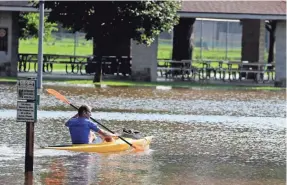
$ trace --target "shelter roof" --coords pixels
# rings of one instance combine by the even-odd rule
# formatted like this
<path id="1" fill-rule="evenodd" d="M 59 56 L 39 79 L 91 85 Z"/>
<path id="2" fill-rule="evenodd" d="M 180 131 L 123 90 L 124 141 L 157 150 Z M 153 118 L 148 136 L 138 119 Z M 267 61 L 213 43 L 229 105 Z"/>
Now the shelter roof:
<path id="1" fill-rule="evenodd" d="M 246 18 L 263 19 L 286 19 L 286 1 L 250 1 L 205 1 L 183 1 L 181 10 L 179 12 L 182 17 L 190 17 L 213 18 L 235 18 L 242 19 Z"/>

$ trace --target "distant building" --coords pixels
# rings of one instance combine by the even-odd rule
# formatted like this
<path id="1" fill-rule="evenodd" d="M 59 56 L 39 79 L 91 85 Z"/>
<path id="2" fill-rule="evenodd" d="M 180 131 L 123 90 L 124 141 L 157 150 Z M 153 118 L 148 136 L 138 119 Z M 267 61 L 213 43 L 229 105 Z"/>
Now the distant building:
<path id="1" fill-rule="evenodd" d="M 31 6 L 28 1 L 0 1 L 0 76 L 17 76 L 18 49 L 19 35 L 19 25 L 18 27 L 19 16 L 18 18 L 20 12 L 35 12 L 39 11 Z"/>

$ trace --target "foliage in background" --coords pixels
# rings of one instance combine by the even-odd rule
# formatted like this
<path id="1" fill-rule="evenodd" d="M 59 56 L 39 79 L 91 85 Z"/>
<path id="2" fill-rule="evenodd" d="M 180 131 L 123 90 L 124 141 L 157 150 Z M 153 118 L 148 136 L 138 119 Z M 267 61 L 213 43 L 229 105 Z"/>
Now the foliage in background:
<path id="1" fill-rule="evenodd" d="M 48 20 L 54 22 L 59 22 L 66 28 L 72 28 L 73 31 L 82 31 L 86 33 L 86 39 L 101 39 L 104 37 L 111 37 L 118 39 L 123 37 L 128 38 L 132 38 L 140 43 L 143 43 L 148 45 L 152 43 L 155 37 L 164 31 L 171 31 L 178 22 L 179 18 L 177 14 L 181 4 L 180 1 L 68 1 L 45 1 L 45 8 L 51 9 Z"/>
<path id="2" fill-rule="evenodd" d="M 19 18 L 20 36 L 21 39 L 36 38 L 38 38 L 39 20 L 39 13 L 20 13 Z M 58 23 L 54 23 L 47 21 L 48 17 L 46 15 L 44 18 L 44 41 L 47 41 L 51 39 L 51 33 L 54 31 L 58 31 L 57 24 Z"/>

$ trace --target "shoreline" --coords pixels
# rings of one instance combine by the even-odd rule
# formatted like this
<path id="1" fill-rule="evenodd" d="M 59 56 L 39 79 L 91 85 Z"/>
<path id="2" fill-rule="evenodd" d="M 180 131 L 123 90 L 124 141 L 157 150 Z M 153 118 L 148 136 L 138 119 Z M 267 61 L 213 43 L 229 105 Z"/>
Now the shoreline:
<path id="1" fill-rule="evenodd" d="M 156 82 L 151 82 L 133 81 L 125 79 L 105 79 L 100 83 L 93 83 L 91 79 L 87 80 L 88 79 L 57 79 L 56 77 L 53 79 L 43 77 L 43 85 L 47 86 L 51 85 L 60 86 L 72 86 L 79 87 L 102 88 L 150 88 L 163 90 L 178 89 L 213 89 L 248 90 L 287 90 L 283 87 L 275 87 L 274 84 L 268 83 L 255 83 L 254 81 L 236 82 L 227 82 L 211 80 L 203 81 L 197 82 L 199 81 L 177 81 L 159 80 Z M 11 85 L 16 84 L 17 78 L 15 77 L 0 77 L 0 84 L 4 84 Z M 23 76 L 19 78 L 24 78 Z"/>

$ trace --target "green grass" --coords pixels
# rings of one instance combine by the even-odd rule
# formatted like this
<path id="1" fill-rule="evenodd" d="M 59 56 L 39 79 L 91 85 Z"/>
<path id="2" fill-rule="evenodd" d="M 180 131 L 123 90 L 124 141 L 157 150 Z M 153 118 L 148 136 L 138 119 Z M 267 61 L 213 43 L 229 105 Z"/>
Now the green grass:
<path id="1" fill-rule="evenodd" d="M 0 82 L 16 82 L 16 78 L 14 77 L 0 77 Z"/>
<path id="2" fill-rule="evenodd" d="M 220 48 L 216 48 L 213 50 L 203 50 L 202 53 L 202 59 L 213 60 L 226 60 L 226 56 L 225 49 Z M 172 55 L 172 45 L 164 44 L 159 44 L 158 51 L 158 58 L 165 58 L 170 59 Z M 234 49 L 229 51 L 228 52 L 228 60 L 240 60 L 241 58 L 241 50 L 239 49 Z M 196 60 L 200 60 L 201 58 L 200 48 L 196 47 L 195 47 L 193 51 L 193 59 Z"/>
<path id="3" fill-rule="evenodd" d="M 44 54 L 72 55 L 74 55 L 74 43 L 73 39 L 63 39 L 63 40 L 44 42 Z M 226 60 L 225 49 L 217 48 L 213 50 L 202 50 L 202 59 L 206 60 L 217 61 L 211 63 L 211 67 L 218 67 L 218 61 Z M 19 47 L 19 53 L 31 53 L 36 54 L 38 50 L 38 39 L 29 39 L 27 40 L 20 40 Z M 172 55 L 172 46 L 170 40 L 161 40 L 158 49 L 158 59 L 170 59 Z M 76 55 L 92 55 L 92 42 L 84 39 L 80 39 L 78 45 L 76 49 Z M 233 61 L 241 59 L 241 49 L 234 49 L 229 51 L 228 52 L 228 59 Z M 201 60 L 200 48 L 194 48 L 193 55 L 193 61 Z M 64 71 L 66 65 L 60 64 L 53 64 L 53 70 Z M 194 67 L 200 67 L 202 64 L 194 62 Z M 233 68 L 237 68 L 237 65 L 232 65 Z M 268 55 L 266 52 L 265 56 L 266 60 Z M 226 63 L 222 67 L 227 68 Z M 159 64 L 163 65 L 163 62 L 159 62 Z M 33 63 L 31 68 L 34 68 Z M 68 61 L 70 59 L 64 59 Z"/>
<path id="4" fill-rule="evenodd" d="M 60 41 L 50 42 L 44 42 L 43 46 L 44 54 L 49 54 L 68 55 L 74 55 L 74 43 L 72 39 L 64 39 Z M 38 39 L 30 39 L 26 40 L 20 40 L 19 43 L 19 53 L 34 53 L 32 54 L 38 53 Z M 79 46 L 76 49 L 76 55 L 91 55 L 92 53 L 92 43 L 87 41 L 85 42 L 79 42 Z"/>
<path id="5" fill-rule="evenodd" d="M 64 39 L 60 41 L 52 41 L 44 43 L 44 53 L 47 54 L 74 55 L 74 43 L 72 39 Z M 27 40 L 20 40 L 19 47 L 19 53 L 37 53 L 38 49 L 37 44 L 38 46 L 38 39 L 29 39 Z M 202 59 L 217 60 L 224 60 L 226 55 L 225 54 L 225 49 L 218 48 L 213 50 L 203 50 L 202 55 Z M 76 49 L 76 55 L 92 55 L 92 42 L 83 39 L 79 41 L 79 44 Z M 169 59 L 171 58 L 172 50 L 172 45 L 162 42 L 158 48 L 158 58 L 162 58 Z M 240 48 L 234 50 L 228 51 L 228 60 L 240 60 L 241 54 Z M 193 59 L 201 59 L 200 54 L 200 48 L 194 48 Z"/>
<path id="6" fill-rule="evenodd" d="M 277 87 L 265 86 L 249 86 L 242 84 L 243 85 L 225 84 L 203 84 L 196 82 L 184 82 L 180 81 L 172 82 L 142 82 L 126 80 L 105 80 L 100 83 L 93 83 L 92 80 L 69 80 L 71 79 L 63 80 L 45 80 L 44 78 L 43 82 L 51 82 L 71 84 L 89 84 L 97 86 L 104 85 L 115 87 L 151 87 L 162 86 L 180 88 L 189 88 L 198 87 L 206 89 L 227 89 L 234 90 L 238 89 L 255 90 L 286 90 L 286 88 Z M 18 80 L 14 77 L 0 77 L 0 82 L 15 82 Z"/>

